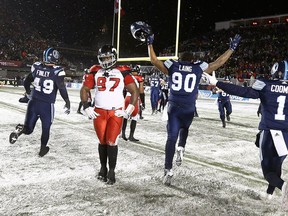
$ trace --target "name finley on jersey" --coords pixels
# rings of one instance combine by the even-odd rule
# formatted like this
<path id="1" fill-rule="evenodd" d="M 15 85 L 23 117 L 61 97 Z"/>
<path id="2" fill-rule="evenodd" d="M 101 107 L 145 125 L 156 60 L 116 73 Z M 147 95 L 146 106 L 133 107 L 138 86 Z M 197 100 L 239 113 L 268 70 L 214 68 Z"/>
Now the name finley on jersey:
<path id="1" fill-rule="evenodd" d="M 37 72 L 37 75 L 45 77 L 49 77 L 50 73 L 51 72 L 47 71 L 37 70 L 36 74 Z"/>
<path id="2" fill-rule="evenodd" d="M 276 85 L 271 85 L 271 92 L 285 93 L 288 94 L 288 86 Z"/>

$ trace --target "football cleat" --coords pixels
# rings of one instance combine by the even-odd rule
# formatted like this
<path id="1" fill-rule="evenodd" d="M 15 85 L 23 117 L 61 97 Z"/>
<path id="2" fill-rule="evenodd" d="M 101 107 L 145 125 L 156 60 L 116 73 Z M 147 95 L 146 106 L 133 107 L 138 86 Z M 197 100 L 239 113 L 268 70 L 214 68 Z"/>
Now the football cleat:
<path id="1" fill-rule="evenodd" d="M 227 121 L 230 121 L 230 115 L 226 115 Z"/>
<path id="2" fill-rule="evenodd" d="M 13 144 L 17 141 L 18 137 L 18 134 L 14 132 L 12 132 L 9 137 L 9 141 L 12 145 Z"/>
<path id="3" fill-rule="evenodd" d="M 272 194 L 268 194 L 267 192 L 266 197 L 267 200 L 272 200 L 273 199 L 273 195 Z"/>
<path id="4" fill-rule="evenodd" d="M 225 128 L 226 127 L 226 123 L 224 119 L 222 122 L 222 127 Z"/>
<path id="5" fill-rule="evenodd" d="M 129 137 L 128 140 L 132 142 L 138 142 L 140 140 L 133 137 Z"/>
<path id="6" fill-rule="evenodd" d="M 19 102 L 22 103 L 28 103 L 29 101 L 29 99 L 26 94 L 25 96 L 19 99 Z"/>
<path id="7" fill-rule="evenodd" d="M 98 179 L 104 182 L 107 182 L 107 173 L 108 171 L 106 167 L 102 167 L 102 165 L 98 174 L 97 179 Z"/>
<path id="8" fill-rule="evenodd" d="M 20 124 L 18 124 L 15 129 L 10 135 L 9 138 L 9 142 L 12 144 L 14 144 L 17 140 L 19 136 L 20 136 L 22 131 L 24 127 L 24 125 Z"/>
<path id="9" fill-rule="evenodd" d="M 178 146 L 176 152 L 176 165 L 179 166 L 182 164 L 184 153 L 185 149 L 181 146 Z"/>
<path id="10" fill-rule="evenodd" d="M 122 136 L 123 140 L 128 141 L 128 139 L 125 135 L 125 134 L 122 133 Z"/>
<path id="11" fill-rule="evenodd" d="M 107 184 L 109 185 L 113 185 L 116 181 L 115 174 L 114 170 L 109 170 L 107 177 Z"/>
<path id="12" fill-rule="evenodd" d="M 46 147 L 40 149 L 39 156 L 42 157 L 44 156 L 49 152 L 50 148 L 46 146 Z"/>
<path id="13" fill-rule="evenodd" d="M 173 178 L 173 173 L 172 169 L 165 169 L 164 172 L 163 184 L 168 185 L 166 186 L 170 186 L 171 184 L 172 176 Z"/>

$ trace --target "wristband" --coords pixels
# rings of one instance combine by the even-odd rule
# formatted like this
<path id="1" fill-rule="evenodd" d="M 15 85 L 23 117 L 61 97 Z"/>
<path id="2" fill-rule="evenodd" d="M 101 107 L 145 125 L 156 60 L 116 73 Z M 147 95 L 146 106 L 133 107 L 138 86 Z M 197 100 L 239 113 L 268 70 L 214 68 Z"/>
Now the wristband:
<path id="1" fill-rule="evenodd" d="M 84 110 L 89 107 L 90 107 L 89 103 L 87 102 L 82 102 L 83 108 Z"/>

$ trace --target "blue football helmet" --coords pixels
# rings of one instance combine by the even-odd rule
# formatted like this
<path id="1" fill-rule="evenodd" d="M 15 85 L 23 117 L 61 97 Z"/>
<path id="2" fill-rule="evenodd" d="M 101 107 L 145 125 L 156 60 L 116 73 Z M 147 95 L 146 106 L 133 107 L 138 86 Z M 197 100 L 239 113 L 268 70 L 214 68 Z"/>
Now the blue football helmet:
<path id="1" fill-rule="evenodd" d="M 100 64 L 102 68 L 107 69 L 111 67 L 115 64 L 116 64 L 117 60 L 117 52 L 116 48 L 115 48 L 111 45 L 105 45 L 101 48 L 99 49 L 98 54 L 98 58 L 99 64 Z"/>
<path id="2" fill-rule="evenodd" d="M 288 80 L 288 62 L 286 60 L 282 60 L 284 61 L 277 62 L 272 66 L 271 71 L 272 79 L 279 79 Z"/>
<path id="3" fill-rule="evenodd" d="M 55 49 L 51 47 L 49 48 L 47 48 L 43 53 L 43 62 L 49 64 L 56 64 L 58 63 L 60 59 L 60 55 L 58 51 Z"/>
<path id="4" fill-rule="evenodd" d="M 147 37 L 148 36 L 153 34 L 151 26 L 146 23 L 142 21 L 138 21 L 133 23 L 130 25 L 130 30 L 133 37 L 137 40 L 143 42 L 145 42 Z"/>

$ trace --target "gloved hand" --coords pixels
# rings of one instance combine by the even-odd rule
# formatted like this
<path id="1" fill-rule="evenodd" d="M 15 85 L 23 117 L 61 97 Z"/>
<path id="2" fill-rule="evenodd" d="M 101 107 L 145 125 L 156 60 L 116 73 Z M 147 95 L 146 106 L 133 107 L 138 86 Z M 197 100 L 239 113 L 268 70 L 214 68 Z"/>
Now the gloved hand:
<path id="1" fill-rule="evenodd" d="M 64 113 L 68 115 L 69 113 L 70 115 L 70 101 L 71 100 L 67 99 L 64 101 L 66 102 L 64 106 Z"/>
<path id="2" fill-rule="evenodd" d="M 146 39 L 147 45 L 152 45 L 154 40 L 154 34 L 149 34 L 151 35 L 148 35 Z"/>
<path id="3" fill-rule="evenodd" d="M 134 110 L 136 108 L 131 104 L 129 104 L 127 108 L 124 110 L 116 110 L 115 112 L 115 116 L 119 117 L 123 117 L 127 119 L 128 119 Z"/>
<path id="4" fill-rule="evenodd" d="M 85 112 L 87 117 L 90 119 L 96 119 L 99 115 L 100 117 L 100 114 L 96 112 L 95 112 L 93 107 L 90 106 L 86 108 L 85 107 L 84 112 Z"/>
<path id="5" fill-rule="evenodd" d="M 126 119 L 129 119 L 130 115 L 125 111 L 127 110 L 116 110 L 115 112 L 115 116 L 120 117 L 122 117 Z"/>
<path id="6" fill-rule="evenodd" d="M 236 34 L 233 39 L 231 38 L 230 37 L 230 41 L 229 48 L 234 51 L 235 51 L 239 43 L 240 43 L 241 37 L 239 34 Z"/>
<path id="7" fill-rule="evenodd" d="M 202 76 L 206 79 L 207 79 L 208 83 L 212 85 L 215 85 L 215 87 L 218 81 L 216 78 L 215 73 L 215 71 L 213 71 L 212 74 L 212 76 L 205 72 L 204 71 Z"/>

